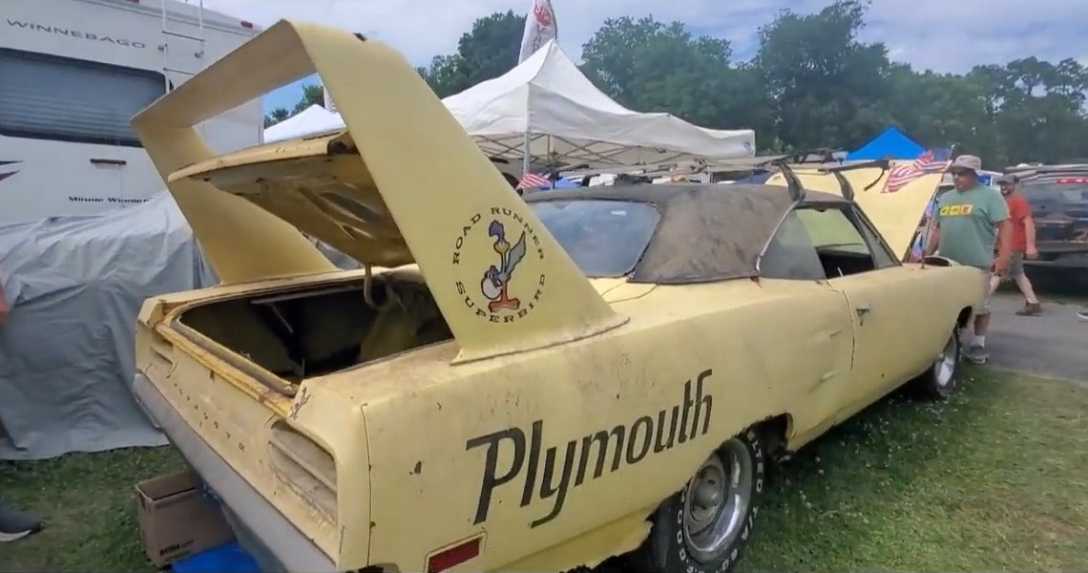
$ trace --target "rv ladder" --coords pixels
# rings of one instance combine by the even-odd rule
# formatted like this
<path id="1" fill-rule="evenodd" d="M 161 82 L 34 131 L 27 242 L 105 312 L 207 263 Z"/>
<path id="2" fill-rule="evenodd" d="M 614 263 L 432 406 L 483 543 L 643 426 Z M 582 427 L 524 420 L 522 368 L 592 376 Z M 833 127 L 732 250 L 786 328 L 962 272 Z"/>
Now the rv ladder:
<path id="1" fill-rule="evenodd" d="M 161 11 L 163 40 L 160 49 L 162 53 L 162 68 L 166 92 L 170 91 L 175 87 L 170 80 L 170 74 L 181 74 L 192 77 L 196 72 L 174 68 L 169 66 L 169 37 L 191 40 L 199 43 L 200 49 L 193 55 L 200 60 L 204 57 L 206 43 L 203 14 L 204 8 L 204 1 L 200 0 L 198 8 L 198 35 L 194 36 L 174 31 L 169 29 L 168 3 L 173 0 L 161 0 Z"/>

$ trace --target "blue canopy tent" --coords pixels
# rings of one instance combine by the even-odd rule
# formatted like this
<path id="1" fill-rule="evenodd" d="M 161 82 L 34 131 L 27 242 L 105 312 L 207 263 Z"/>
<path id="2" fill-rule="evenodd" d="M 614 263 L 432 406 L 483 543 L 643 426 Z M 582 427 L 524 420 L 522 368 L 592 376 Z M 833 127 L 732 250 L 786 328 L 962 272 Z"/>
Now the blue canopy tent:
<path id="1" fill-rule="evenodd" d="M 908 159 L 916 159 L 925 152 L 924 147 L 914 141 L 895 127 L 890 127 L 884 132 L 860 148 L 849 153 L 847 159 L 852 160 Z"/>

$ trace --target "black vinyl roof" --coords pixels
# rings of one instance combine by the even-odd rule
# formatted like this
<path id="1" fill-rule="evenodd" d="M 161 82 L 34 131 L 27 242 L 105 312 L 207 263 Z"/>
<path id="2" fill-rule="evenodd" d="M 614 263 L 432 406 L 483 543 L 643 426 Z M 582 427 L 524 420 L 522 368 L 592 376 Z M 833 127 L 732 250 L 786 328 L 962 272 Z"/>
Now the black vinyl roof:
<path id="1" fill-rule="evenodd" d="M 571 190 L 535 192 L 524 197 L 528 203 L 555 201 L 610 200 L 654 204 L 661 214 L 661 219 L 647 248 L 631 275 L 630 281 L 669 284 L 706 282 L 757 276 L 757 260 L 782 220 L 796 203 L 786 187 L 749 184 L 696 184 L 658 185 L 643 184 L 626 186 L 578 188 Z M 803 204 L 847 204 L 842 197 L 822 192 L 805 191 Z"/>

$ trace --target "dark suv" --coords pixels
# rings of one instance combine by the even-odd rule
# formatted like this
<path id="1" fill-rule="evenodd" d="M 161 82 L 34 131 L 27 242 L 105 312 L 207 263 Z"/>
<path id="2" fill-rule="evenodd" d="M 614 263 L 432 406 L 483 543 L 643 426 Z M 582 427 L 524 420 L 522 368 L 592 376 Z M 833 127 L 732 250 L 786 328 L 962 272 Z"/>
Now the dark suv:
<path id="1" fill-rule="evenodd" d="M 1088 272 L 1088 164 L 1072 165 L 1036 166 L 1025 168 L 1015 168 L 1008 170 L 1021 178 L 1022 191 L 1031 205 L 1036 225 L 1036 241 L 1040 256 L 1038 260 L 1025 262 L 1033 266 L 1059 269 L 1079 269 Z"/>

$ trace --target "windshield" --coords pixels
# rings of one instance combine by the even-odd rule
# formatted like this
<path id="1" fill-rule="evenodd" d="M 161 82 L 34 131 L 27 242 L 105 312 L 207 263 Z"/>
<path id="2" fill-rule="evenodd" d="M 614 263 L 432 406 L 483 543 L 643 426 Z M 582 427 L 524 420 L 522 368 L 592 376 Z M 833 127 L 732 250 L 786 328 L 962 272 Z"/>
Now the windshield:
<path id="1" fill-rule="evenodd" d="M 625 275 L 632 271 L 646 248 L 656 228 L 661 215 L 652 204 L 628 201 L 594 200 L 568 200 L 564 201 L 543 201 L 531 203 L 537 215 L 584 273 L 590 277 L 617 277 Z"/>

